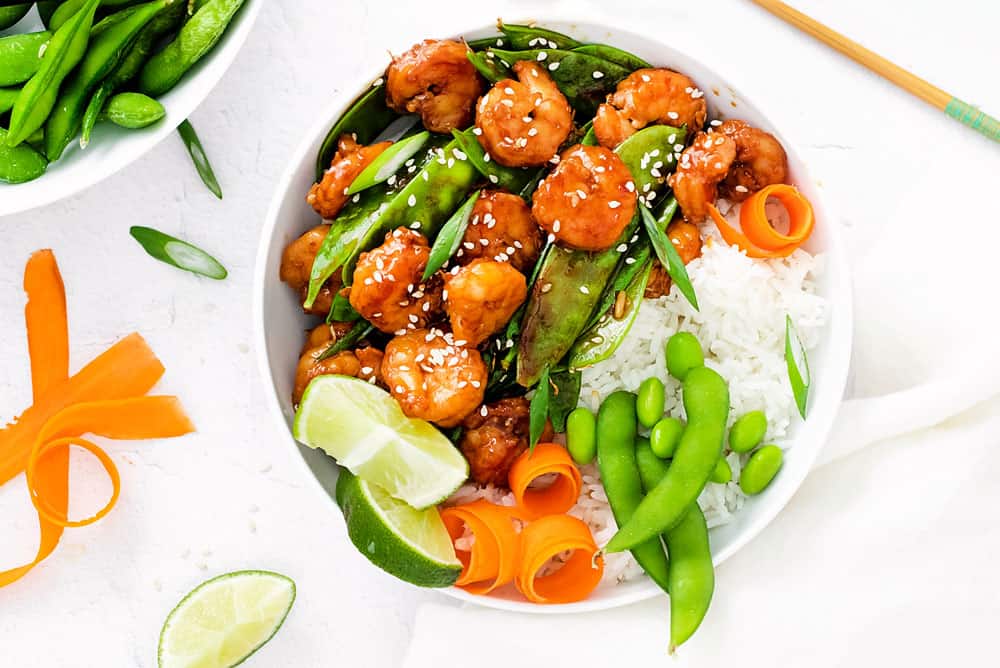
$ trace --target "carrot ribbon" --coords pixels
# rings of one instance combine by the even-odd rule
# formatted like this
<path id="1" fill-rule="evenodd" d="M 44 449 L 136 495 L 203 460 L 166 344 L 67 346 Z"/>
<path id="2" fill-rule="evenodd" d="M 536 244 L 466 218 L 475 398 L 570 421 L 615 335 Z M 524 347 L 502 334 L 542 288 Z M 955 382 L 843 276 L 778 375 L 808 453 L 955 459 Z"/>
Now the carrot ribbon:
<path id="1" fill-rule="evenodd" d="M 529 601 L 546 604 L 568 603 L 583 600 L 597 587 L 603 575 L 604 562 L 587 524 L 576 518 L 568 515 L 550 515 L 532 522 L 522 531 L 522 560 L 514 581 L 517 588 Z M 538 578 L 538 573 L 550 560 L 567 551 L 573 552 L 559 569 L 550 574 Z"/>
<path id="2" fill-rule="evenodd" d="M 537 445 L 533 451 L 524 451 L 512 465 L 508 475 L 508 482 L 520 512 L 525 519 L 531 520 L 547 515 L 565 513 L 574 506 L 579 496 L 582 485 L 582 479 L 579 471 L 565 448 L 557 444 L 547 443 Z M 556 474 L 556 478 L 549 486 L 537 488 L 529 487 L 536 479 L 549 474 Z"/>
<path id="3" fill-rule="evenodd" d="M 782 184 L 775 184 L 763 188 L 745 201 L 740 209 L 740 224 L 742 231 L 732 228 L 714 205 L 709 205 L 709 211 L 722 237 L 728 244 L 737 246 L 746 252 L 748 257 L 759 259 L 787 257 L 809 238 L 815 225 L 814 211 L 809 201 L 793 186 Z M 780 233 L 771 224 L 766 213 L 766 204 L 769 198 L 777 199 L 787 211 L 789 218 L 789 229 L 787 234 Z"/>
<path id="4" fill-rule="evenodd" d="M 441 516 L 454 544 L 462 537 L 466 528 L 472 535 L 474 542 L 469 550 L 456 548 L 456 553 L 464 568 L 455 584 L 473 594 L 484 595 L 513 580 L 520 557 L 520 538 L 513 525 L 514 515 L 511 508 L 492 504 L 483 499 L 465 505 L 446 508 L 441 511 Z"/>

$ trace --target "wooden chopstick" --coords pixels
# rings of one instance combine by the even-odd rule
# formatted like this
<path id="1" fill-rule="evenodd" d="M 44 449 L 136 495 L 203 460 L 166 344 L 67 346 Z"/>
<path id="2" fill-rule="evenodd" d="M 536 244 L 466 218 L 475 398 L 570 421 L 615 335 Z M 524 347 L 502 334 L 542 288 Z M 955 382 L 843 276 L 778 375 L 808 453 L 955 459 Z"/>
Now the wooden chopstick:
<path id="1" fill-rule="evenodd" d="M 837 32 L 778 0 L 751 0 L 756 4 L 795 27 L 810 35 L 876 73 L 896 85 L 943 111 L 950 117 L 996 141 L 1000 141 L 1000 121 L 902 68 Z"/>

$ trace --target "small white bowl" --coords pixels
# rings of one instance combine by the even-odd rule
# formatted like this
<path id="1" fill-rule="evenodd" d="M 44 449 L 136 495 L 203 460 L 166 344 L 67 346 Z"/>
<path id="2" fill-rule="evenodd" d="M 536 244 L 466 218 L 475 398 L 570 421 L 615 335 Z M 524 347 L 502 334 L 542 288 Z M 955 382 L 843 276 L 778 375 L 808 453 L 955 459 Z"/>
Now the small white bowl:
<path id="1" fill-rule="evenodd" d="M 829 214 L 822 194 L 809 174 L 795 146 L 762 112 L 725 78 L 689 56 L 672 49 L 656 39 L 609 26 L 538 18 L 538 24 L 570 35 L 582 41 L 599 41 L 627 49 L 657 66 L 668 66 L 691 76 L 706 93 L 713 115 L 741 118 L 778 136 L 786 149 L 794 182 L 814 205 L 818 225 L 806 249 L 824 253 L 827 260 L 818 291 L 831 303 L 830 321 L 819 347 L 809 354 L 813 380 L 808 418 L 793 428 L 783 469 L 766 493 L 749 499 L 732 523 L 711 531 L 714 560 L 717 566 L 748 542 L 776 516 L 802 483 L 827 438 L 846 386 L 852 338 L 852 300 L 847 260 L 835 218 Z M 304 197 L 314 177 L 315 156 L 328 130 L 358 95 L 383 72 L 373 70 L 371 79 L 337 97 L 321 115 L 294 154 L 278 185 L 261 236 L 254 285 L 254 326 L 260 370 L 268 385 L 266 393 L 287 447 L 296 446 L 289 429 L 294 415 L 290 402 L 294 372 L 305 331 L 314 320 L 304 316 L 294 293 L 277 279 L 281 253 L 286 244 L 319 221 Z M 523 612 L 544 613 L 584 612 L 621 606 L 657 595 L 661 591 L 646 577 L 619 585 L 602 585 L 584 602 L 543 607 L 512 598 L 472 596 L 457 588 L 442 590 L 455 597 L 483 606 Z M 340 513 L 332 497 L 338 469 L 331 457 L 299 445 L 300 456 L 331 512 Z M 469 40 L 494 34 L 495 29 L 491 26 L 461 33 Z"/>
<path id="2" fill-rule="evenodd" d="M 167 113 L 164 119 L 148 128 L 137 130 L 124 129 L 109 123 L 101 123 L 95 127 L 89 147 L 82 151 L 75 140 L 67 148 L 61 159 L 49 165 L 45 174 L 34 181 L 15 185 L 0 183 L 0 216 L 14 214 L 52 203 L 75 194 L 118 172 L 155 147 L 195 110 L 214 88 L 232 63 L 245 42 L 263 5 L 263 0 L 247 0 L 215 47 L 188 72 L 176 87 L 159 98 Z M 31 14 L 18 25 L 16 32 L 27 32 L 45 29 L 33 9 Z M 13 34 L 13 29 L 2 34 Z"/>

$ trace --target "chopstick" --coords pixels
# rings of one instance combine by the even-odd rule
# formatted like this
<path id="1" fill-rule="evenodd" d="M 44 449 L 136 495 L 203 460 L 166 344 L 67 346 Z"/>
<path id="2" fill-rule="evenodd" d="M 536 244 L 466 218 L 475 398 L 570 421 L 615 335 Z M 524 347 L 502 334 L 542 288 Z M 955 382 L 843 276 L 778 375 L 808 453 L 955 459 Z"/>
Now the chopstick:
<path id="1" fill-rule="evenodd" d="M 850 58 L 908 92 L 941 110 L 950 117 L 1000 143 L 1000 121 L 891 62 L 848 38 L 778 0 L 751 0 L 756 4 L 783 20 Z"/>

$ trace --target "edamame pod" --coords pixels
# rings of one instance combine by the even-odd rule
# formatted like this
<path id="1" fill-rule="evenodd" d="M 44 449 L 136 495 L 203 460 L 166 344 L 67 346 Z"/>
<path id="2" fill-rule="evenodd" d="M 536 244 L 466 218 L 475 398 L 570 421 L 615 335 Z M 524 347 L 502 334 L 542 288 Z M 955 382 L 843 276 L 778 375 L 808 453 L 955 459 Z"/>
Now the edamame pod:
<path id="1" fill-rule="evenodd" d="M 766 445 L 754 452 L 744 466 L 740 476 L 740 487 L 747 495 L 755 495 L 761 493 L 773 480 L 783 465 L 783 451 L 775 445 Z"/>
<path id="2" fill-rule="evenodd" d="M 637 416 L 636 418 L 636 395 L 622 391 L 611 393 L 603 402 L 597 415 L 597 458 L 602 482 L 617 524 L 622 527 L 632 518 L 643 497 L 643 490 L 636 458 Z M 659 539 L 654 535 L 649 539 L 635 545 L 631 549 L 633 556 L 646 573 L 663 589 L 667 591 L 668 565 L 667 556 Z"/>
<path id="3" fill-rule="evenodd" d="M 0 126 L 0 181 L 11 184 L 22 183 L 33 180 L 44 174 L 48 163 L 40 153 L 27 144 L 12 147 L 7 144 L 7 131 Z"/>
<path id="4" fill-rule="evenodd" d="M 31 33 L 16 35 L 0 38 L 0 86 L 9 86 L 23 83 L 32 77 L 39 69 L 47 45 L 53 33 L 45 31 Z"/>
<path id="5" fill-rule="evenodd" d="M 353 133 L 360 144 L 370 144 L 398 115 L 386 106 L 386 87 L 381 84 L 373 87 L 358 98 L 329 131 L 317 155 L 316 180 L 321 180 L 324 172 L 328 169 L 335 153 L 340 135 Z"/>
<path id="6" fill-rule="evenodd" d="M 26 3 L 4 7 L 0 7 L 0 30 L 4 30 L 11 27 L 19 22 L 30 10 L 34 3 Z"/>
<path id="7" fill-rule="evenodd" d="M 707 367 L 691 369 L 683 383 L 683 400 L 688 420 L 688 424 L 674 454 L 670 468 L 660 484 L 645 497 L 629 521 L 622 527 L 605 548 L 607 552 L 617 552 L 632 548 L 677 525 L 689 507 L 695 503 L 713 471 L 722 453 L 729 407 L 729 395 L 727 383 L 718 373 Z"/>
<path id="8" fill-rule="evenodd" d="M 146 127 L 162 119 L 166 113 L 162 104 L 155 100 L 139 93 L 120 93 L 110 99 L 104 112 L 108 120 L 121 127 L 132 129 L 138 129 Z"/>
<path id="9" fill-rule="evenodd" d="M 52 12 L 49 21 L 45 24 L 52 30 L 56 30 L 63 25 L 70 19 L 86 4 L 87 0 L 63 0 L 65 1 L 55 3 L 56 7 Z M 99 7 L 117 7 L 131 4 L 135 4 L 135 0 L 99 0 Z M 49 3 L 39 3 L 40 5 Z"/>
<path id="10" fill-rule="evenodd" d="M 11 109 L 21 89 L 13 88 L 0 88 L 0 114 L 5 113 Z"/>
<path id="11" fill-rule="evenodd" d="M 140 91 L 153 97 L 162 95 L 174 87 L 184 74 L 216 44 L 245 0 L 210 0 L 202 5 L 184 25 L 177 37 L 147 63 L 140 76 Z"/>

